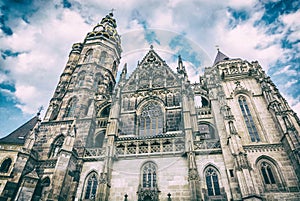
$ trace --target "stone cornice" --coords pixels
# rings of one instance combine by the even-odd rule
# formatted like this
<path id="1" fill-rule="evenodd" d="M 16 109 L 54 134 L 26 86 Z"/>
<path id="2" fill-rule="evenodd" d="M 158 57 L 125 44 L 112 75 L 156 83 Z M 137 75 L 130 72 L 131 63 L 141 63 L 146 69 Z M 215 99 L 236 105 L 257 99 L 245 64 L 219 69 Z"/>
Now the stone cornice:
<path id="1" fill-rule="evenodd" d="M 248 153 L 253 152 L 267 152 L 278 151 L 282 151 L 284 148 L 282 144 L 281 143 L 278 143 L 274 144 L 263 144 L 253 145 L 249 145 L 243 146 L 244 150 Z"/>

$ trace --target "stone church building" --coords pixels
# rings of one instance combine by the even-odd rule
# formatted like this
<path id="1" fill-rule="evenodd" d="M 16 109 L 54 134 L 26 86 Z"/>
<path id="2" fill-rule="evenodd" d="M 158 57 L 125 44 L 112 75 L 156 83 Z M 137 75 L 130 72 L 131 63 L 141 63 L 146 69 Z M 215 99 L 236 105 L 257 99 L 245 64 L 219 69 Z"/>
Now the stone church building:
<path id="1" fill-rule="evenodd" d="M 300 136 L 300 120 L 257 61 L 251 62 L 244 60 L 230 58 L 218 50 L 215 60 L 211 67 L 207 67 L 196 83 L 190 83 L 183 61 L 179 55 L 175 73 L 151 46 L 148 52 L 137 65 L 131 75 L 127 75 L 127 66 L 122 67 L 120 78 L 116 78 L 121 56 L 121 41 L 116 29 L 117 25 L 112 12 L 102 19 L 86 37 L 82 43 L 75 43 L 69 55 L 69 59 L 61 76 L 43 120 L 36 116 L 7 136 L 0 140 L 0 200 L 45 201 L 174 201 L 277 200 L 300 200 Z"/>

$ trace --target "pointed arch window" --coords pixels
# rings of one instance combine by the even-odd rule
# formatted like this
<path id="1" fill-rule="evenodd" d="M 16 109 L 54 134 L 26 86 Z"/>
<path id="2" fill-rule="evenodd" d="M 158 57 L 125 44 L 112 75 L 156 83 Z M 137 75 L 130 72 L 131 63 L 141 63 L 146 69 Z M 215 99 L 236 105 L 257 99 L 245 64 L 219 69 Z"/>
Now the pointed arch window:
<path id="1" fill-rule="evenodd" d="M 260 140 L 259 134 L 258 133 L 252 116 L 246 99 L 244 96 L 240 96 L 238 100 L 243 116 L 245 122 L 250 136 L 252 142 L 259 142 Z"/>
<path id="2" fill-rule="evenodd" d="M 266 191 L 283 191 L 287 190 L 284 188 L 283 182 L 283 178 L 280 174 L 280 172 L 276 165 L 274 163 L 267 159 L 263 159 L 259 161 L 257 167 L 259 171 L 261 176 L 262 182 Z"/>
<path id="3" fill-rule="evenodd" d="M 59 137 L 53 142 L 52 146 L 51 144 L 51 149 L 49 154 L 49 158 L 55 158 L 61 149 L 63 145 L 65 137 L 63 135 Z"/>
<path id="4" fill-rule="evenodd" d="M 106 51 L 102 51 L 100 57 L 99 63 L 103 65 L 104 64 L 105 64 L 107 56 L 107 52 Z"/>
<path id="5" fill-rule="evenodd" d="M 87 63 L 91 62 L 93 55 L 93 50 L 91 49 L 87 51 L 85 55 L 84 62 Z"/>
<path id="6" fill-rule="evenodd" d="M 69 102 L 66 108 L 65 117 L 73 117 L 75 115 L 75 111 L 77 104 L 78 101 L 77 98 L 72 98 Z"/>
<path id="7" fill-rule="evenodd" d="M 77 86 L 83 86 L 85 78 L 86 73 L 85 72 L 85 71 L 81 72 L 80 72 L 78 76 L 77 82 Z"/>
<path id="8" fill-rule="evenodd" d="M 98 180 L 97 176 L 99 176 L 94 172 L 90 174 L 89 175 L 86 179 L 86 183 L 85 190 L 84 199 L 89 200 L 95 200 L 96 196 L 97 189 L 98 185 Z"/>
<path id="9" fill-rule="evenodd" d="M 3 173 L 7 173 L 8 172 L 10 167 L 12 163 L 12 162 L 11 158 L 6 158 L 8 159 L 5 159 L 2 163 L 0 167 L 0 172 Z"/>
<path id="10" fill-rule="evenodd" d="M 219 180 L 217 172 L 214 168 L 210 167 L 206 169 L 205 174 L 206 183 L 208 194 L 208 196 L 214 196 L 221 195 L 220 189 Z"/>
<path id="11" fill-rule="evenodd" d="M 146 104 L 142 109 L 140 117 L 140 126 L 139 135 L 143 136 L 147 136 L 156 135 L 163 132 L 163 113 L 161 108 L 158 104 L 154 102 L 149 102 L 151 103 Z"/>
<path id="12" fill-rule="evenodd" d="M 155 163 L 149 162 L 145 164 L 144 165 L 142 169 L 142 187 L 145 188 L 155 188 L 157 185 L 157 177 L 156 172 L 157 172 Z"/>
<path id="13" fill-rule="evenodd" d="M 276 184 L 275 178 L 274 175 L 272 168 L 272 167 L 269 163 L 265 162 L 262 162 L 261 165 L 261 171 L 264 181 L 265 184 Z"/>

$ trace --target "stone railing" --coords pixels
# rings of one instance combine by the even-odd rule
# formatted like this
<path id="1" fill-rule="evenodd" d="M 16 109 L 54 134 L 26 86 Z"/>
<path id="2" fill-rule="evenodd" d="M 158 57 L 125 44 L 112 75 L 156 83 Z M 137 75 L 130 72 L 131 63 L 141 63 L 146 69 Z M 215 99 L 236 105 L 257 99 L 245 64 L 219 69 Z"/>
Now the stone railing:
<path id="1" fill-rule="evenodd" d="M 205 108 L 197 108 L 197 114 L 198 118 L 208 118 L 212 117 L 211 110 L 211 108 L 207 107 L 203 107 Z"/>
<path id="2" fill-rule="evenodd" d="M 202 140 L 198 141 L 194 141 L 194 147 L 195 151 L 220 151 L 221 149 L 220 141 L 218 140 Z"/>
<path id="3" fill-rule="evenodd" d="M 181 153 L 184 151 L 184 143 L 183 139 L 179 138 L 167 139 L 169 138 L 164 138 L 160 139 L 150 139 L 144 140 L 124 141 L 120 141 L 116 142 L 115 150 L 117 156 L 144 155 L 166 154 L 170 154 Z"/>
<path id="4" fill-rule="evenodd" d="M 108 119 L 98 119 L 97 122 L 97 128 L 103 128 L 107 127 Z"/>
<path id="5" fill-rule="evenodd" d="M 44 169 L 51 168 L 55 168 L 57 161 L 57 159 L 49 159 L 47 160 L 39 161 L 39 168 Z"/>
<path id="6" fill-rule="evenodd" d="M 85 159 L 92 158 L 100 158 L 105 157 L 105 149 L 103 148 L 85 148 L 83 155 L 83 158 L 87 158 Z"/>

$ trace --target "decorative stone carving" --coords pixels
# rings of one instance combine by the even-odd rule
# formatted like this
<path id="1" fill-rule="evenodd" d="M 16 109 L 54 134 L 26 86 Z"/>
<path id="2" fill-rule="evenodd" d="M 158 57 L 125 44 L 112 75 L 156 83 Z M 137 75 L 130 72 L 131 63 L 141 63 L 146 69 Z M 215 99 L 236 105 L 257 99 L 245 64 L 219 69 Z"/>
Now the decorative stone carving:
<path id="1" fill-rule="evenodd" d="M 138 201 L 143 201 L 147 199 L 155 201 L 158 200 L 160 191 L 159 191 L 157 187 L 151 188 L 143 188 L 140 186 L 139 185 L 139 189 L 137 193 L 138 197 Z"/>

